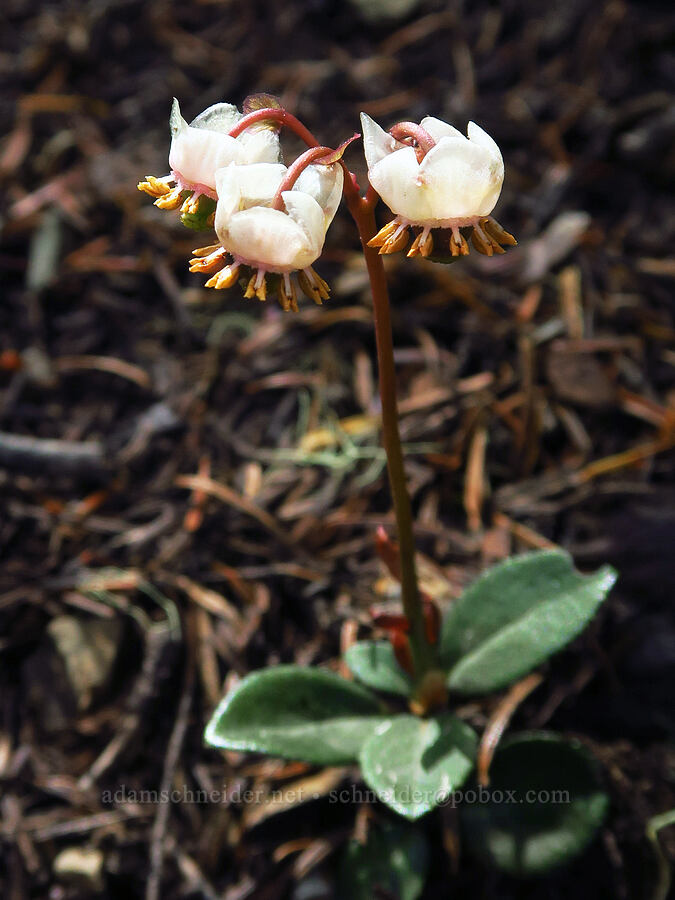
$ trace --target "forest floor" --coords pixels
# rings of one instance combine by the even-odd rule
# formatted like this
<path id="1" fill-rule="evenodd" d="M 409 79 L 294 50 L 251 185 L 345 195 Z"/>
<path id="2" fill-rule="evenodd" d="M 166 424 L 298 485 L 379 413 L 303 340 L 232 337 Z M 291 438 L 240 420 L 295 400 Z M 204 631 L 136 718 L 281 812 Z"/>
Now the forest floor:
<path id="1" fill-rule="evenodd" d="M 548 665 L 543 685 L 517 710 L 513 727 L 554 729 L 580 738 L 601 761 L 612 810 L 598 841 L 569 869 L 527 884 L 485 871 L 460 851 L 454 876 L 436 859 L 425 898 L 654 898 L 658 862 L 645 830 L 651 817 L 675 807 L 672 682 L 675 674 L 673 448 L 675 444 L 675 218 L 674 13 L 650 3 L 421 2 L 403 19 L 366 22 L 350 4 L 324 0 L 236 3 L 136 0 L 41 3 L 5 0 L 0 40 L 0 537 L 0 893 L 5 898 L 151 897 L 178 897 L 271 898 L 330 897 L 334 866 L 359 814 L 357 804 L 329 804 L 327 791 L 358 776 L 347 768 L 312 782 L 321 798 L 297 805 L 236 802 L 241 793 L 302 785 L 317 772 L 303 765 L 216 752 L 203 746 L 203 728 L 226 685 L 252 670 L 283 661 L 336 667 L 342 641 L 372 634 L 368 608 L 397 596 L 374 552 L 375 528 L 393 525 L 379 430 L 373 325 L 364 264 L 347 210 L 338 213 L 317 268 L 334 290 L 322 309 L 307 302 L 296 316 L 228 292 L 207 291 L 186 269 L 191 248 L 205 243 L 135 190 L 139 178 L 167 171 L 169 106 L 176 95 L 188 119 L 219 99 L 238 103 L 259 89 L 274 93 L 329 146 L 352 136 L 363 109 L 384 125 L 434 114 L 462 128 L 473 118 L 498 141 L 506 161 L 506 182 L 496 216 L 520 241 L 505 256 L 444 266 L 398 256 L 388 259 L 402 422 L 423 578 L 429 591 L 445 606 L 483 567 L 510 554 L 553 544 L 569 550 L 582 572 L 608 561 L 619 571 L 619 582 L 592 629 Z M 168 788 L 225 791 L 219 803 L 147 803 L 133 792 Z M 68 847 L 93 866 L 82 887 L 58 876 Z M 428 833 L 437 844 L 453 822 L 429 816 Z M 364 184 L 363 156 L 355 143 L 345 157 Z M 675 856 L 675 833 L 663 829 L 663 852 Z M 499 698 L 489 698 L 474 714 L 486 720 Z"/>

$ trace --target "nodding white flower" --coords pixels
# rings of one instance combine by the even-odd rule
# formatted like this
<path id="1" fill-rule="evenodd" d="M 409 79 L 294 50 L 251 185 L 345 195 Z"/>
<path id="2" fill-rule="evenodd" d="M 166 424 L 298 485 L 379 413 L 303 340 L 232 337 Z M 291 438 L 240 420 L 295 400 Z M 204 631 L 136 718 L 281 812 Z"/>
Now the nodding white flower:
<path id="1" fill-rule="evenodd" d="M 281 157 L 278 133 L 265 125 L 254 125 L 235 138 L 228 133 L 241 119 L 242 115 L 234 105 L 227 103 L 218 103 L 204 110 L 189 125 L 181 114 L 178 101 L 174 98 L 170 117 L 171 143 L 169 158 L 170 174 L 161 178 L 150 176 L 137 187 L 157 198 L 154 204 L 163 209 L 174 209 L 182 205 L 182 212 L 196 212 L 199 198 L 204 196 L 217 200 L 215 173 L 221 168 L 232 164 L 277 163 Z M 192 195 L 183 202 L 181 194 L 189 190 Z"/>
<path id="2" fill-rule="evenodd" d="M 501 244 L 516 244 L 515 239 L 501 228 L 489 215 L 496 204 L 501 191 L 504 175 L 502 155 L 495 141 L 475 123 L 469 122 L 466 137 L 454 127 L 434 117 L 425 117 L 420 124 L 401 123 L 386 133 L 370 116 L 361 113 L 365 153 L 371 185 L 397 217 L 381 230 L 368 244 L 380 248 L 380 253 L 391 253 L 408 246 L 408 227 L 420 228 L 407 256 L 430 255 L 434 247 L 432 229 L 449 229 L 449 247 L 453 256 L 466 255 L 470 250 L 459 229 L 472 226 L 472 241 L 477 249 L 487 255 L 504 252 Z"/>
<path id="3" fill-rule="evenodd" d="M 195 258 L 191 260 L 190 271 L 217 272 L 205 285 L 219 289 L 231 287 L 244 274 L 247 278 L 244 297 L 267 298 L 269 275 L 271 291 L 276 292 L 283 309 L 298 311 L 296 289 L 290 275 L 296 271 L 301 289 L 318 304 L 329 297 L 329 286 L 310 267 L 322 251 L 326 232 L 335 214 L 342 194 L 343 174 L 340 164 L 309 165 L 296 177 L 282 164 L 262 163 L 222 168 L 216 174 L 217 200 L 215 227 L 220 244 L 194 251 Z M 228 255 L 232 261 L 222 269 Z"/>

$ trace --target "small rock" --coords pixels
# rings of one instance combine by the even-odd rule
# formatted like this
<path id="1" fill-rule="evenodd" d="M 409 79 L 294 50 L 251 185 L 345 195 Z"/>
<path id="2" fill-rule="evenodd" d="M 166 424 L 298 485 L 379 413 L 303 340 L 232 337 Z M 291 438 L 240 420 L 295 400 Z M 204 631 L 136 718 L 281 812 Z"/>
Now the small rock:
<path id="1" fill-rule="evenodd" d="M 61 880 L 98 893 L 102 892 L 104 888 L 103 870 L 104 862 L 104 855 L 100 849 L 75 846 L 64 848 L 53 861 L 53 873 Z"/>

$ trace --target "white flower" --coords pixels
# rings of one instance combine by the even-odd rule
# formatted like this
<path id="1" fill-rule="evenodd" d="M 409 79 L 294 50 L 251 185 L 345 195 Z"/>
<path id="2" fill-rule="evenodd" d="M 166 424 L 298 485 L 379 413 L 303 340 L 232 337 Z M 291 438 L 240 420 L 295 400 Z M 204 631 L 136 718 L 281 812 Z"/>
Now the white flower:
<path id="1" fill-rule="evenodd" d="M 183 212 L 195 212 L 200 195 L 217 200 L 215 173 L 224 166 L 257 163 L 277 163 L 280 159 L 279 133 L 264 125 L 254 125 L 235 138 L 227 133 L 241 120 L 242 115 L 233 104 L 217 103 L 199 114 L 189 125 L 182 116 L 178 102 L 174 97 L 170 119 L 170 125 L 172 138 L 169 156 L 170 175 L 158 179 L 150 176 L 138 188 L 157 197 L 156 205 L 162 208 L 174 209 L 183 204 Z M 184 204 L 180 195 L 185 191 L 190 191 L 191 195 Z"/>
<path id="2" fill-rule="evenodd" d="M 229 287 L 239 278 L 241 267 L 251 270 L 244 296 L 266 300 L 268 274 L 284 309 L 297 309 L 296 289 L 290 277 L 297 270 L 299 283 L 304 292 L 318 303 L 328 297 L 328 286 L 310 267 L 322 251 L 326 232 L 336 212 L 342 194 L 343 174 L 340 164 L 310 165 L 302 171 L 290 190 L 282 189 L 288 170 L 283 164 L 260 163 L 222 168 L 215 174 L 218 199 L 215 218 L 216 233 L 221 244 L 196 251 L 190 271 L 213 271 L 222 265 L 227 254 L 233 261 L 212 277 L 205 285 L 219 289 Z"/>
<path id="3" fill-rule="evenodd" d="M 278 133 L 264 126 L 252 126 L 235 139 L 227 133 L 244 117 L 233 104 L 219 103 L 208 108 L 196 117 L 189 126 L 181 115 L 178 101 L 174 98 L 170 121 L 172 139 L 169 157 L 169 164 L 173 174 L 187 186 L 198 188 L 203 186 L 215 195 L 216 189 L 216 171 L 231 164 L 277 163 L 280 159 L 280 147 Z"/>
<path id="4" fill-rule="evenodd" d="M 393 134 L 385 132 L 372 118 L 362 112 L 363 141 L 371 185 L 396 216 L 369 244 L 380 247 L 380 253 L 394 252 L 407 245 L 409 226 L 421 228 L 408 255 L 429 255 L 433 248 L 432 229 L 451 229 L 450 248 L 455 256 L 469 252 L 459 229 L 471 225 L 475 247 L 488 255 L 503 251 L 499 243 L 516 243 L 489 216 L 500 195 L 504 176 L 502 155 L 495 141 L 475 123 L 469 122 L 466 137 L 452 126 L 434 117 L 424 117 L 419 126 L 404 122 L 392 129 Z"/>

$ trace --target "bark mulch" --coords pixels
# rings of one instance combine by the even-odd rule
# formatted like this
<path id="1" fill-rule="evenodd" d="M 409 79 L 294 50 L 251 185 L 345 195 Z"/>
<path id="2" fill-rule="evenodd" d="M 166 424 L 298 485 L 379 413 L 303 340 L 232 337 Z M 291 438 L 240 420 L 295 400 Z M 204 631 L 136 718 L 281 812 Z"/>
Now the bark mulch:
<path id="1" fill-rule="evenodd" d="M 387 125 L 433 113 L 461 127 L 474 118 L 500 143 L 508 171 L 497 218 L 521 243 L 501 258 L 470 258 L 450 267 L 394 257 L 389 260 L 402 421 L 425 585 L 445 605 L 482 567 L 513 552 L 552 545 L 565 546 L 584 570 L 607 560 L 620 571 L 620 582 L 591 630 L 549 666 L 544 684 L 518 710 L 512 728 L 550 728 L 581 737 L 601 760 L 613 807 L 605 829 L 588 853 L 565 871 L 525 885 L 481 869 L 460 851 L 454 876 L 439 847 L 456 826 L 452 817 L 430 817 L 426 827 L 437 848 L 426 897 L 654 898 L 658 863 L 645 831 L 650 818 L 675 806 L 672 685 L 675 663 L 672 448 L 675 444 L 674 241 L 675 13 L 649 2 L 420 2 L 402 18 L 365 20 L 353 5 L 325 0 L 235 3 L 110 0 L 5 0 L 0 18 L 0 498 L 0 893 L 3 898 L 328 898 L 340 849 L 363 817 L 388 817 L 384 808 L 328 802 L 333 787 L 352 784 L 355 773 L 211 751 L 202 745 L 202 730 L 224 687 L 253 669 L 284 661 L 336 667 L 341 644 L 371 633 L 369 605 L 397 598 L 374 553 L 374 528 L 392 522 L 380 439 L 373 333 L 365 272 L 347 211 L 338 213 L 318 269 L 334 288 L 331 302 L 290 315 L 230 292 L 206 291 L 186 267 L 191 248 L 209 242 L 156 209 L 134 186 L 146 173 L 165 174 L 171 96 L 189 118 L 220 99 L 238 102 L 257 90 L 273 92 L 329 145 L 356 131 L 360 109 Z M 282 786 L 311 802 L 265 802 Z M 357 143 L 346 158 L 362 178 L 365 169 Z M 663 852 L 674 856 L 675 833 L 662 830 Z M 498 697 L 472 710 L 484 722 Z M 176 790 L 173 803 L 140 793 Z"/>

